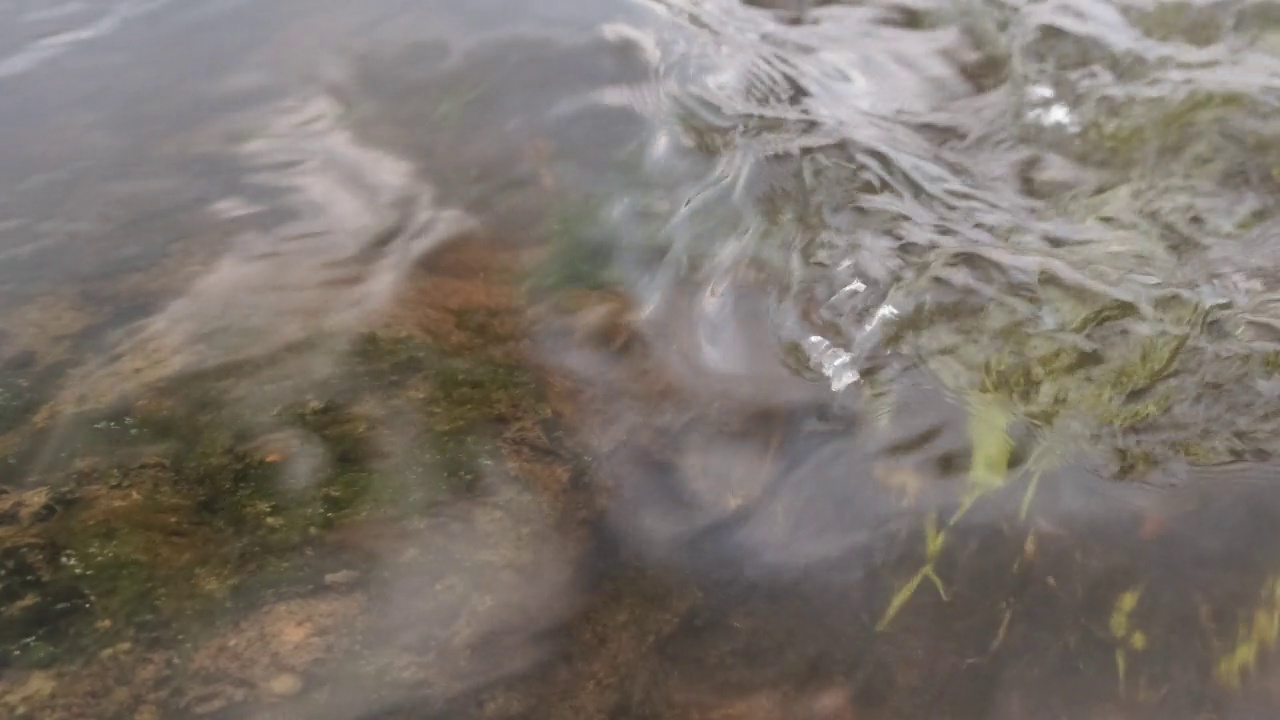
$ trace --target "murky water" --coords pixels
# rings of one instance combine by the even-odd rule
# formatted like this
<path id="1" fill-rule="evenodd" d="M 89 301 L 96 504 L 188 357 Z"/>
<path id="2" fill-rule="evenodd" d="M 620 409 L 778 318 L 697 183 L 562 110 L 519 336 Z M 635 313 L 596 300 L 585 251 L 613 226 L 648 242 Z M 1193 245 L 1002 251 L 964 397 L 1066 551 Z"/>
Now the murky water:
<path id="1" fill-rule="evenodd" d="M 0 671 L 0 712 L 14 718 L 576 718 L 777 719 L 1272 718 L 1280 702 L 1272 655 L 1280 635 L 1280 411 L 1280 253 L 1280 10 L 1268 2 L 844 2 L 736 0 L 244 2 L 0 0 Z"/>

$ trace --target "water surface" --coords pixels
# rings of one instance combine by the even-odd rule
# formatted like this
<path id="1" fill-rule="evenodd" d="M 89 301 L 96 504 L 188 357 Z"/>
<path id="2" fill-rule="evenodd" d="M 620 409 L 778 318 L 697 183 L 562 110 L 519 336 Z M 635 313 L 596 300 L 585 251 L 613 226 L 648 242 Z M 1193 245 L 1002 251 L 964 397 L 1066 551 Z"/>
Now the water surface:
<path id="1" fill-rule="evenodd" d="M 15 718 L 1035 718 L 1271 718 L 1280 702 L 1270 657 L 1280 634 L 1280 492 L 1276 488 L 1280 348 L 1275 241 L 1280 180 L 1280 12 L 1269 2 L 869 2 L 690 0 L 278 3 L 91 0 L 0 3 L 0 707 Z"/>

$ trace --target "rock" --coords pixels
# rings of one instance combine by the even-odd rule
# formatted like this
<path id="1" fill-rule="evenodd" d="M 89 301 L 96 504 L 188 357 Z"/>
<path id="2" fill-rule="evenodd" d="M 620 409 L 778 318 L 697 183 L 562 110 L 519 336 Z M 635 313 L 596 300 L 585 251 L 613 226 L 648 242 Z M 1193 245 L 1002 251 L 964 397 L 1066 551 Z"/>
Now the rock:
<path id="1" fill-rule="evenodd" d="M 99 657 L 104 660 L 108 659 L 129 653 L 132 649 L 132 643 L 127 642 L 123 642 L 114 646 L 104 649 L 99 653 Z M 107 627 L 111 627 L 108 623 Z"/>
<path id="2" fill-rule="evenodd" d="M 146 704 L 139 707 L 134 713 L 133 720 L 160 720 L 161 716 L 159 710 L 155 705 Z"/>
<path id="3" fill-rule="evenodd" d="M 193 716 L 200 716 L 209 715 L 223 710 L 246 700 L 246 694 L 243 689 L 224 685 L 220 685 L 202 689 L 198 692 L 188 697 L 184 704 Z"/>
<path id="4" fill-rule="evenodd" d="M 266 687 L 267 691 L 272 695 L 279 698 L 286 698 L 295 696 L 302 691 L 304 682 L 302 677 L 294 673 L 282 673 L 270 681 Z"/>
<path id="5" fill-rule="evenodd" d="M 27 349 L 11 355 L 3 361 L 3 369 L 7 371 L 18 372 L 29 370 L 33 368 L 37 365 L 39 358 L 38 354 L 34 350 Z"/>
<path id="6" fill-rule="evenodd" d="M 32 518 L 34 522 L 46 522 L 54 518 L 59 513 L 59 508 L 52 503 L 46 502 L 38 508 L 32 514 Z"/>
<path id="7" fill-rule="evenodd" d="M 18 687 L 6 697 L 5 701 L 19 706 L 30 700 L 37 700 L 46 698 L 53 694 L 58 684 L 57 678 L 51 673 L 43 671 L 35 671 L 29 675 L 26 682 Z"/>
<path id="8" fill-rule="evenodd" d="M 1065 158 L 1051 153 L 1033 155 L 1026 159 L 1018 170 L 1024 193 L 1039 199 L 1050 199 L 1089 187 L 1094 183 L 1095 179 L 1088 171 Z"/>
<path id="9" fill-rule="evenodd" d="M 324 581 L 327 586 L 334 587 L 344 587 L 350 585 L 360 578 L 360 573 L 352 570 L 344 570 L 324 575 Z"/>
<path id="10" fill-rule="evenodd" d="M 847 688 L 839 687 L 831 687 L 809 698 L 809 716 L 817 720 L 855 720 L 857 714 L 854 709 L 853 703 Z"/>

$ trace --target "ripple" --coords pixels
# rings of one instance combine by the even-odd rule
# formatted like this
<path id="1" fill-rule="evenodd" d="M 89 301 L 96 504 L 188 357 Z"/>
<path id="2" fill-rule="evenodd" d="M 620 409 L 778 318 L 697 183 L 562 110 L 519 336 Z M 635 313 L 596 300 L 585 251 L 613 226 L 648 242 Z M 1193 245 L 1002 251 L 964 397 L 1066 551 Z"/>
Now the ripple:
<path id="1" fill-rule="evenodd" d="M 148 15 L 168 5 L 171 0 L 129 0 L 111 6 L 100 17 L 84 24 L 42 36 L 28 42 L 18 51 L 0 57 L 0 79 L 26 73 L 71 50 L 77 45 L 111 35 L 133 19 Z M 21 19 L 26 22 L 46 21 L 77 15 L 84 6 L 78 3 L 69 3 L 29 13 Z"/>

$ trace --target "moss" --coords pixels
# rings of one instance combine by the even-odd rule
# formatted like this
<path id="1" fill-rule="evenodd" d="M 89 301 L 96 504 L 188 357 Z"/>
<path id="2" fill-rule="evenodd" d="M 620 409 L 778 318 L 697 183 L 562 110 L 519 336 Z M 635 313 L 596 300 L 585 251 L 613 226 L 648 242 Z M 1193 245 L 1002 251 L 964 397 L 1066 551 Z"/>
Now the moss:
<path id="1" fill-rule="evenodd" d="M 434 467 L 439 472 L 443 487 L 446 491 L 469 492 L 475 489 L 482 478 L 482 464 L 484 456 L 479 444 L 473 439 L 459 434 L 439 433 L 432 438 Z"/>
<path id="2" fill-rule="evenodd" d="M 424 405 L 424 415 L 428 421 L 435 464 L 447 489 L 470 491 L 481 478 L 485 456 L 485 441 L 500 425 L 543 416 L 541 392 L 527 368 L 490 361 L 447 360 L 441 363 L 430 372 L 430 391 Z"/>
<path id="3" fill-rule="evenodd" d="M 544 229 L 549 248 L 546 257 L 531 274 L 529 286 L 533 291 L 545 293 L 569 289 L 602 289 L 616 286 L 620 280 L 612 269 L 615 258 L 615 244 L 605 233 L 600 209 L 590 203 L 566 203 L 551 214 Z"/>
<path id="4" fill-rule="evenodd" d="M 0 637 L 13 661 L 40 665 L 91 652 L 119 641 L 160 636 L 181 636 L 208 625 L 210 618 L 256 602 L 242 592 L 247 585 L 278 590 L 283 578 L 303 579 L 312 560 L 298 549 L 312 541 L 317 532 L 335 525 L 361 505 L 375 481 L 373 473 L 341 468 L 320 481 L 314 492 L 302 499 L 282 497 L 276 483 L 277 468 L 214 435 L 172 464 L 157 461 L 131 468 L 115 468 L 80 479 L 85 499 L 41 531 L 44 564 L 24 592 L 38 599 L 32 612 L 9 618 Z M 60 608 L 53 624 L 46 607 Z M 32 638 L 39 641 L 41 652 L 31 652 Z"/>
<path id="5" fill-rule="evenodd" d="M 461 309 L 454 313 L 455 328 L 466 337 L 468 352 L 464 353 L 467 357 L 474 357 L 476 352 L 486 356 L 496 355 L 501 347 L 509 342 L 512 337 L 518 336 L 521 329 L 521 318 L 502 308 L 474 308 Z"/>
<path id="6" fill-rule="evenodd" d="M 429 350 L 422 342 L 407 336 L 396 336 L 373 332 L 368 332 L 360 335 L 352 346 L 353 369 L 363 381 L 373 380 L 389 387 L 397 387 L 425 372 L 436 353 Z"/>
<path id="7" fill-rule="evenodd" d="M 9 373 L 0 373 L 0 433 L 12 431 L 28 421 L 40 407 L 41 399 L 32 389 L 30 382 L 15 374 Z"/>
<path id="8" fill-rule="evenodd" d="M 90 653 L 124 638 L 147 636 L 219 599 L 227 578 L 210 576 L 211 558 L 232 544 L 227 538 L 190 524 L 181 515 L 154 516 L 155 507 L 119 509 L 98 519 L 75 516 L 51 532 L 52 541 L 41 543 L 48 557 L 37 581 L 28 588 L 29 594 L 21 601 L 31 610 L 7 617 L 0 638 L 5 650 L 1 665 L 40 666 Z"/>
<path id="9" fill-rule="evenodd" d="M 0 668 L 11 664 L 23 667 L 39 666 L 56 658 L 56 646 L 65 641 L 72 627 L 70 623 L 88 607 L 89 597 L 81 587 L 56 576 L 56 569 L 62 559 L 62 551 L 49 542 L 25 542 L 0 548 L 0 634 Z"/>
<path id="10" fill-rule="evenodd" d="M 340 473 L 367 464 L 373 455 L 368 438 L 370 425 L 368 421 L 334 401 L 312 401 L 291 409 L 288 413 L 295 425 L 315 434 L 323 441 Z"/>
<path id="11" fill-rule="evenodd" d="M 369 334 L 362 338 L 356 349 L 357 373 L 381 375 L 393 389 L 413 385 L 422 389 L 418 410 L 428 429 L 424 458 L 440 475 L 444 491 L 466 491 L 473 488 L 482 475 L 482 464 L 495 436 L 511 423 L 545 417 L 545 399 L 534 374 L 528 367 L 495 356 L 493 346 L 510 340 L 512 329 L 512 313 L 485 308 L 456 313 L 457 326 L 473 340 L 474 350 L 450 353 L 435 344 L 414 338 Z M 328 442 L 344 447 L 342 436 L 331 437 L 319 432 Z"/>
<path id="12" fill-rule="evenodd" d="M 1249 115 L 1249 99 L 1241 95 L 1206 92 L 1192 92 L 1164 98 L 1145 104 L 1126 97 L 1123 112 L 1110 112 L 1104 107 L 1096 108 L 1095 115 L 1100 119 L 1087 126 L 1083 132 L 1084 145 L 1093 160 L 1115 167 L 1130 167 L 1135 164 L 1148 165 L 1153 158 L 1174 156 L 1190 160 L 1197 157 L 1215 141 L 1212 130 L 1235 117 Z"/>
<path id="13" fill-rule="evenodd" d="M 1266 373 L 1271 375 L 1280 374 L 1280 351 L 1272 351 L 1261 354 L 1258 360 L 1261 367 Z"/>
<path id="14" fill-rule="evenodd" d="M 0 627 L 0 638 L 11 659 L 26 664 L 45 664 L 96 650 L 115 642 L 159 635 L 179 636 L 205 625 L 210 617 L 254 601 L 239 592 L 246 583 L 270 573 L 273 583 L 252 583 L 262 587 L 278 585 L 281 575 L 303 576 L 294 567 L 312 562 L 299 548 L 361 506 L 376 478 L 365 466 L 368 456 L 359 418 L 337 405 L 322 403 L 302 407 L 290 417 L 325 439 L 338 461 L 307 495 L 284 494 L 279 485 L 279 467 L 250 449 L 250 437 L 209 406 L 200 392 L 192 392 L 193 403 L 138 414 L 135 424 L 164 455 L 134 464 L 110 463 L 60 479 L 76 488 L 80 500 L 44 526 L 30 530 L 44 554 L 39 574 L 15 566 L 14 571 L 33 577 L 24 593 L 33 597 L 32 609 Z M 51 626 L 44 608 L 52 602 L 63 609 Z M 32 638 L 39 641 L 40 652 L 31 652 Z"/>
<path id="15" fill-rule="evenodd" d="M 460 360 L 445 360 L 432 370 L 429 377 L 431 393 L 426 402 L 425 413 L 436 433 L 454 433 L 477 430 L 486 424 L 512 420 L 526 412 L 531 401 L 537 401 L 537 386 L 528 370 L 522 367 L 495 362 Z"/>
<path id="16" fill-rule="evenodd" d="M 48 460 L 45 443 L 50 442 L 50 431 L 35 422 L 42 408 L 54 398 L 58 385 L 64 378 L 70 366 L 69 362 L 63 361 L 42 365 L 32 353 L 20 353 L 0 365 L 0 482 L 22 483 L 32 463 Z"/>
<path id="17" fill-rule="evenodd" d="M 1129 479 L 1141 477 L 1159 466 L 1160 462 L 1158 457 L 1150 449 L 1140 448 L 1121 448 L 1114 449 L 1114 462 L 1117 479 Z"/>
<path id="18" fill-rule="evenodd" d="M 451 332 L 465 340 L 444 345 L 404 333 L 369 332 L 353 341 L 342 376 L 314 388 L 315 399 L 289 404 L 265 418 L 243 418 L 227 405 L 225 387 L 240 381 L 239 373 L 182 378 L 126 405 L 66 420 L 84 428 L 66 454 L 82 461 L 80 469 L 49 473 L 44 481 L 71 488 L 79 499 L 42 526 L 24 530 L 24 545 L 0 535 L 0 599 L 17 608 L 0 619 L 0 646 L 9 661 L 41 666 L 91 654 L 118 642 L 170 641 L 198 632 L 263 601 L 263 597 L 318 582 L 319 555 L 306 549 L 349 522 L 406 522 L 448 497 L 473 490 L 514 427 L 535 426 L 550 414 L 535 373 L 514 356 L 522 332 L 519 308 L 479 306 L 450 312 Z M 285 486 L 288 452 L 275 450 L 263 429 L 284 429 L 320 441 L 328 463 L 305 487 Z M 389 453 L 382 443 L 386 417 L 364 408 L 408 408 L 426 429 L 421 445 Z"/>

